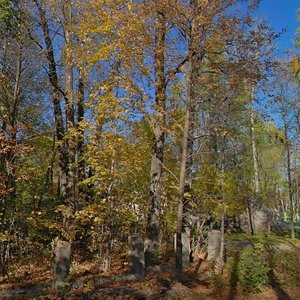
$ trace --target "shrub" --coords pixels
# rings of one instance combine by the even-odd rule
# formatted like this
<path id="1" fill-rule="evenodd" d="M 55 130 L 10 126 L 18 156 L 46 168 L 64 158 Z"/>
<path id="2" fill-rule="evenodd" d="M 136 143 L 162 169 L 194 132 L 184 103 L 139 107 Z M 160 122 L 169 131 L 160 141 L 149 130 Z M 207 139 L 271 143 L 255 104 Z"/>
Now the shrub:
<path id="1" fill-rule="evenodd" d="M 293 286 L 300 286 L 300 267 L 299 269 L 300 261 L 300 255 L 299 251 L 288 251 L 282 252 L 278 251 L 276 254 L 276 258 L 275 265 L 276 274 L 278 274 L 279 279 L 285 283 L 285 284 Z"/>
<path id="2" fill-rule="evenodd" d="M 251 293 L 261 292 L 267 284 L 268 280 L 268 273 L 270 269 L 268 265 L 265 252 L 263 248 L 259 245 L 254 248 L 247 247 L 243 250 L 241 254 L 239 263 L 238 268 L 239 281 L 240 281 L 243 287 L 246 292 Z"/>

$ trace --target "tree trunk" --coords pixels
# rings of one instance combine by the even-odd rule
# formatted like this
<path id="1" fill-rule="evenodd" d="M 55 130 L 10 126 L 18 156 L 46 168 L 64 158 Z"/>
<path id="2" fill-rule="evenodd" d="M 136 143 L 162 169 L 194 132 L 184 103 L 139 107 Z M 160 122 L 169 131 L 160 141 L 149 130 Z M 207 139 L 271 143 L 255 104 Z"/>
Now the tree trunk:
<path id="1" fill-rule="evenodd" d="M 184 219 L 184 209 L 185 199 L 184 195 L 186 184 L 187 173 L 188 155 L 189 150 L 188 147 L 188 143 L 190 131 L 191 121 L 191 114 L 190 107 L 191 105 L 190 90 L 187 100 L 187 103 L 185 115 L 185 120 L 183 136 L 183 147 L 182 152 L 180 173 L 179 188 L 178 207 L 177 218 L 176 241 L 176 266 L 177 274 L 180 278 L 182 271 L 182 235 L 184 227 L 183 221 Z M 190 85 L 189 91 L 191 87 Z"/>
<path id="2" fill-rule="evenodd" d="M 288 185 L 288 191 L 290 208 L 290 212 L 291 232 L 291 239 L 294 239 L 295 237 L 294 218 L 294 205 L 293 196 L 292 185 L 291 166 L 291 160 L 290 145 L 288 135 L 288 125 L 286 122 L 286 120 L 284 120 L 284 130 L 286 146 L 287 156 L 287 165 Z"/>
<path id="3" fill-rule="evenodd" d="M 67 156 L 67 168 L 66 189 L 66 193 L 65 198 L 66 204 L 71 215 L 69 217 L 77 211 L 77 206 L 75 186 L 76 186 L 75 179 L 76 168 L 75 164 L 76 146 L 74 134 L 75 125 L 74 114 L 74 102 L 73 79 L 73 65 L 71 51 L 71 34 L 69 28 L 72 24 L 72 17 L 71 4 L 69 0 L 64 0 L 63 4 L 64 22 L 65 48 L 65 91 L 66 113 L 66 137 L 65 141 Z M 68 222 L 70 220 L 66 220 L 66 228 L 70 225 Z"/>
<path id="4" fill-rule="evenodd" d="M 252 150 L 253 161 L 254 173 L 254 179 L 255 187 L 254 200 L 251 207 L 249 204 L 249 215 L 253 217 L 252 221 L 251 223 L 253 227 L 251 230 L 252 233 L 255 234 L 259 231 L 267 232 L 268 230 L 269 218 L 265 212 L 265 208 L 259 197 L 260 190 L 259 175 L 258 154 L 257 149 L 255 129 L 254 112 L 254 97 L 255 89 L 253 85 L 251 88 L 251 108 L 250 123 Z M 254 212 L 251 212 L 251 208 L 254 209 Z"/>
<path id="5" fill-rule="evenodd" d="M 254 236 L 257 232 L 257 229 L 255 223 L 255 219 L 252 219 L 253 214 L 252 213 L 252 208 L 255 207 L 258 201 L 259 193 L 260 189 L 259 182 L 259 180 L 258 157 L 256 144 L 255 135 L 254 111 L 254 87 L 251 87 L 251 100 L 250 123 L 252 151 L 253 164 L 254 172 L 255 192 L 254 200 L 251 206 L 251 201 L 248 206 L 248 212 L 250 220 L 249 224 L 250 223 L 253 227 L 249 230 Z"/>
<path id="6" fill-rule="evenodd" d="M 198 9 L 198 1 L 192 0 L 190 3 L 193 15 L 194 14 L 189 31 L 189 39 L 188 60 L 189 64 L 188 68 L 187 89 L 187 94 L 185 116 L 185 121 L 183 133 L 183 144 L 181 162 L 179 184 L 178 209 L 177 216 L 176 241 L 176 265 L 177 275 L 180 279 L 182 272 L 183 265 L 182 254 L 183 249 L 182 240 L 182 235 L 184 232 L 184 219 L 186 216 L 186 205 L 191 195 L 190 195 L 192 187 L 192 176 L 193 152 L 194 138 L 193 134 L 194 128 L 194 116 L 196 108 L 196 95 L 197 77 L 201 62 L 204 56 L 205 51 L 201 51 L 200 46 L 197 20 L 195 19 Z"/>
<path id="7" fill-rule="evenodd" d="M 19 45 L 17 61 L 16 70 L 14 89 L 12 102 L 12 106 L 11 110 L 9 114 L 9 137 L 10 149 L 7 154 L 6 162 L 7 178 L 7 186 L 10 191 L 11 189 L 10 195 L 10 199 L 9 199 L 11 207 L 15 207 L 16 191 L 16 165 L 15 152 L 15 148 L 17 144 L 17 130 L 16 126 L 20 101 L 20 91 L 21 79 L 23 56 L 23 46 L 21 41 L 19 41 L 20 45 Z"/>
<path id="8" fill-rule="evenodd" d="M 252 152 L 253 160 L 254 174 L 255 188 L 256 200 L 258 199 L 258 195 L 260 191 L 259 176 L 258 157 L 256 142 L 255 137 L 255 130 L 254 111 L 254 87 L 252 87 L 251 90 L 251 114 L 250 118 L 251 126 L 251 134 Z"/>
<path id="9" fill-rule="evenodd" d="M 40 24 L 44 35 L 44 39 L 46 47 L 47 55 L 48 66 L 49 68 L 48 73 L 48 77 L 51 85 L 52 95 L 52 101 L 54 109 L 54 114 L 56 134 L 58 144 L 59 158 L 59 174 L 60 172 L 59 181 L 59 197 L 61 203 L 65 203 L 66 197 L 67 176 L 68 158 L 64 139 L 65 133 L 63 118 L 60 100 L 60 92 L 58 82 L 58 78 L 55 58 L 53 45 L 52 40 L 50 34 L 48 23 L 45 10 L 43 6 L 36 0 L 35 1 L 38 9 L 40 20 Z"/>
<path id="10" fill-rule="evenodd" d="M 150 186 L 148 212 L 148 216 L 146 232 L 146 244 L 145 259 L 146 265 L 153 264 L 155 260 L 155 256 L 159 246 L 160 206 L 162 179 L 162 168 L 164 153 L 164 148 L 165 136 L 163 127 L 165 123 L 166 90 L 165 59 L 165 34 L 166 30 L 165 17 L 161 12 L 156 12 L 155 29 L 155 60 L 154 64 L 155 80 L 155 110 L 154 133 L 154 138 L 152 146 L 150 180 Z"/>
<path id="11" fill-rule="evenodd" d="M 4 148 L 4 144 L 2 143 L 6 142 L 5 135 L 7 128 L 7 121 L 5 117 L 4 118 L 5 112 L 5 107 L 3 102 L 3 106 L 1 102 L 1 107 L 0 107 L 2 115 L 1 114 L 2 119 L 1 130 L 1 139 L 0 160 L 0 175 L 4 177 L 6 177 L 7 172 L 6 167 L 6 152 L 1 149 Z M 4 225 L 6 210 L 6 194 L 4 190 L 0 198 L 0 226 L 1 232 L 4 232 Z M 2 60 L 3 64 L 2 65 L 1 72 L 6 75 L 6 69 L 4 65 L 6 61 L 7 53 L 7 40 L 4 36 L 2 55 Z M 6 190 L 5 182 L 6 181 L 1 178 L 1 189 Z M 1 250 L 0 253 L 2 252 Z"/>
<path id="12" fill-rule="evenodd" d="M 19 112 L 19 108 L 21 96 L 21 79 L 23 68 L 23 59 L 24 51 L 21 33 L 18 31 L 14 37 L 17 43 L 16 54 L 16 61 L 13 61 L 13 67 L 11 68 L 9 60 L 7 62 L 7 51 L 6 47 L 8 43 L 4 40 L 3 59 L 2 66 L 6 66 L 3 71 L 4 76 L 8 79 L 13 90 L 12 94 L 8 93 L 3 95 L 1 100 L 4 103 L 2 111 L 3 115 L 0 150 L 1 193 L 0 204 L 0 230 L 8 239 L 5 241 L 0 242 L 1 249 L 0 258 L 0 270 L 4 276 L 8 276 L 11 244 L 11 237 L 15 231 L 16 195 L 16 169 L 17 125 Z M 11 71 L 6 71 L 11 69 Z"/>
<path id="13" fill-rule="evenodd" d="M 222 153 L 221 172 L 221 187 L 222 195 L 221 214 L 221 235 L 220 248 L 219 267 L 219 273 L 221 274 L 223 273 L 224 259 L 225 239 L 225 191 L 224 176 L 225 178 L 225 151 L 224 146 L 225 148 L 225 142 L 223 137 Z"/>
<path id="14" fill-rule="evenodd" d="M 81 183 L 85 178 L 85 173 L 84 150 L 84 131 L 82 127 L 82 123 L 84 119 L 84 91 L 85 93 L 84 79 L 81 71 L 78 72 L 80 72 L 79 76 L 78 89 L 77 112 L 77 125 L 78 135 L 76 155 L 77 175 L 77 182 L 76 186 L 77 190 L 76 193 L 76 197 L 78 197 L 78 199 L 83 199 L 83 196 L 84 192 L 81 187 Z"/>
<path id="15" fill-rule="evenodd" d="M 195 72 L 195 68 L 193 50 L 193 42 L 192 38 L 190 42 L 189 57 L 189 66 L 187 83 L 188 85 L 185 113 L 185 120 L 183 134 L 183 146 L 182 151 L 180 172 L 179 185 L 178 207 L 177 218 L 176 241 L 176 266 L 177 274 L 180 278 L 181 276 L 183 266 L 182 255 L 182 251 L 183 247 L 182 242 L 182 236 L 184 229 L 184 222 L 185 204 L 187 203 L 186 194 L 190 192 L 191 188 L 190 183 L 191 185 L 191 159 L 193 142 L 191 132 L 193 126 L 192 117 L 192 110 L 194 106 L 195 97 L 194 93 L 195 84 L 194 86 Z"/>

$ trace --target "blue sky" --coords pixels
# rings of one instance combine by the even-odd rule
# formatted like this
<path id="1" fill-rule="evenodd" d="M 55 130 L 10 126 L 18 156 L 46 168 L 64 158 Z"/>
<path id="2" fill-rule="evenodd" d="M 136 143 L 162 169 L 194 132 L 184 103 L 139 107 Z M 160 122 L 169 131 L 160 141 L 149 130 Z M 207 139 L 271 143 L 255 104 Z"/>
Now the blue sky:
<path id="1" fill-rule="evenodd" d="M 278 42 L 277 45 L 281 53 L 286 50 L 293 48 L 294 43 L 296 39 L 296 31 L 299 26 L 300 28 L 300 22 L 297 21 L 297 11 L 300 7 L 300 0 L 262 0 L 259 11 L 257 13 L 257 18 L 267 20 L 268 22 L 275 30 L 277 32 L 286 27 L 287 31 L 282 36 Z"/>
<path id="2" fill-rule="evenodd" d="M 283 53 L 287 50 L 295 50 L 296 32 L 298 27 L 300 29 L 300 22 L 297 18 L 298 14 L 297 10 L 300 9 L 300 0 L 261 0 L 260 9 L 256 12 L 257 19 L 261 20 L 262 19 L 267 21 L 276 32 L 280 32 L 282 29 L 286 29 L 286 32 L 284 32 L 278 41 L 276 45 L 279 51 L 278 55 L 287 57 Z M 282 127 L 282 123 L 280 117 L 270 110 L 269 113 L 275 122 L 278 127 Z M 260 104 L 256 107 L 260 110 Z M 259 93 L 259 96 L 264 97 L 263 95 Z M 268 101 L 270 100 L 268 97 Z"/>

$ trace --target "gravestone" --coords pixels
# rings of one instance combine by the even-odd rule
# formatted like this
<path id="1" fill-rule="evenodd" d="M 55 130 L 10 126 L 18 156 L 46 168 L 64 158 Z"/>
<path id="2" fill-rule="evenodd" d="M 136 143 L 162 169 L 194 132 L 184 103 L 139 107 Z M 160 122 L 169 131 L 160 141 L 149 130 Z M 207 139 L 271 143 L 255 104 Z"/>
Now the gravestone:
<path id="1" fill-rule="evenodd" d="M 144 245 L 144 241 L 139 235 L 135 234 L 130 234 L 128 240 L 128 251 L 129 265 L 131 274 L 133 274 L 142 279 L 145 275 L 145 264 Z"/>
<path id="2" fill-rule="evenodd" d="M 263 208 L 256 210 L 253 214 L 253 223 L 255 235 L 256 234 L 260 232 L 268 232 L 269 222 L 269 216 L 266 208 L 263 207 Z"/>
<path id="3" fill-rule="evenodd" d="M 69 274 L 71 263 L 71 245 L 69 242 L 65 241 L 59 240 L 55 246 L 52 253 L 52 264 L 54 280 L 54 287 L 58 292 L 63 293 L 67 291 L 70 286 L 69 278 Z"/>
<path id="4" fill-rule="evenodd" d="M 253 225 L 249 219 L 249 215 L 245 213 L 243 214 L 238 216 L 238 225 L 241 230 L 249 234 L 250 236 L 252 233 L 252 231 Z"/>
<path id="5" fill-rule="evenodd" d="M 219 260 L 220 256 L 221 237 L 221 232 L 218 230 L 213 230 L 208 233 L 208 244 L 207 251 L 208 253 L 207 260 L 211 260 L 211 259 L 215 261 Z"/>
<path id="6" fill-rule="evenodd" d="M 185 268 L 189 267 L 190 263 L 191 248 L 190 241 L 190 237 L 189 233 L 183 233 L 181 234 L 182 250 L 182 260 L 183 268 Z M 176 253 L 176 233 L 174 236 L 174 247 Z"/>
<path id="7" fill-rule="evenodd" d="M 187 233 L 183 233 L 182 236 L 182 258 L 183 268 L 189 267 L 190 263 L 190 255 L 191 251 L 190 242 L 190 235 Z"/>

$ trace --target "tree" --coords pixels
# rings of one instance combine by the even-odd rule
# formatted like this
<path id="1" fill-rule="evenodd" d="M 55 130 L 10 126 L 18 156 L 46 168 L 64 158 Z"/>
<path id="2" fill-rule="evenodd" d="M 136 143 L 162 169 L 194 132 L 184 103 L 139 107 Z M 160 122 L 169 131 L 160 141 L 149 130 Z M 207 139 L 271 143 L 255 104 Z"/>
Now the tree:
<path id="1" fill-rule="evenodd" d="M 295 217 L 297 213 L 296 208 L 297 188 L 293 188 L 293 173 L 297 170 L 293 170 L 292 165 L 293 160 L 297 161 L 296 157 L 297 149 L 297 144 L 293 144 L 292 140 L 294 140 L 293 136 L 298 136 L 299 134 L 297 123 L 297 111 L 295 111 L 295 100 L 298 96 L 298 85 L 296 81 L 292 70 L 284 65 L 283 63 L 280 63 L 275 77 L 276 91 L 273 99 L 274 105 L 273 112 L 278 115 L 282 124 L 281 126 L 283 134 L 282 141 L 284 145 L 286 154 L 285 165 L 287 180 L 287 191 L 289 202 L 289 211 L 291 227 L 291 238 L 295 239 L 295 231 L 294 227 Z"/>
<path id="2" fill-rule="evenodd" d="M 181 163 L 181 172 L 179 188 L 179 200 L 177 226 L 177 266 L 179 273 L 182 267 L 181 256 L 181 234 L 184 228 L 183 221 L 185 213 L 185 207 L 190 196 L 191 174 L 193 167 L 190 162 L 193 152 L 193 116 L 196 104 L 201 111 L 206 111 L 218 133 L 220 125 L 222 132 L 227 121 L 220 109 L 225 109 L 225 105 L 232 105 L 238 93 L 246 80 L 251 80 L 262 77 L 261 71 L 270 63 L 267 54 L 272 50 L 272 42 L 276 35 L 268 30 L 265 24 L 261 24 L 262 34 L 258 36 L 254 31 L 242 29 L 245 24 L 251 28 L 252 21 L 249 17 L 245 18 L 237 16 L 232 17 L 227 9 L 233 7 L 235 3 L 223 1 L 218 1 L 202 10 L 200 5 L 198 9 L 192 6 L 191 12 L 196 11 L 196 15 L 191 14 L 191 24 L 200 17 L 205 26 L 193 30 L 192 24 L 187 33 L 189 44 L 189 60 L 190 66 L 187 67 L 187 90 L 185 116 L 185 122 Z M 216 161 L 211 163 L 220 166 L 220 172 L 224 175 L 224 163 L 219 154 L 224 147 L 222 141 L 223 134 L 211 133 L 212 146 L 216 154 Z M 249 45 L 249 40 L 256 41 L 263 57 L 259 59 L 253 55 L 253 49 Z M 198 90 L 195 88 L 196 84 L 205 86 L 204 82 L 213 86 L 209 89 L 210 95 L 204 88 Z M 222 198 L 223 210 L 221 221 L 222 225 L 222 234 L 224 238 L 224 198 Z M 265 45 L 267 49 L 265 54 L 262 49 Z M 197 3 L 192 2 L 197 7 Z M 185 191 L 187 198 L 184 197 Z M 248 67 L 246 71 L 245 64 Z"/>
<path id="3" fill-rule="evenodd" d="M 83 71 L 79 71 L 79 65 L 78 63 L 76 77 L 74 76 L 75 68 L 73 50 L 75 42 L 75 37 L 72 33 L 72 26 L 73 22 L 72 11 L 77 7 L 73 7 L 69 1 L 64 1 L 61 6 L 49 2 L 47 7 L 47 2 L 34 1 L 39 17 L 39 23 L 43 36 L 45 48 L 40 42 L 36 32 L 29 31 L 31 37 L 40 48 L 45 50 L 48 67 L 48 76 L 51 87 L 53 109 L 54 113 L 56 137 L 56 142 L 59 155 L 59 193 L 60 203 L 65 205 L 64 221 L 66 229 L 71 226 L 73 215 L 78 209 L 80 196 L 78 186 L 80 181 L 84 180 L 84 169 L 82 155 L 84 140 L 84 133 L 82 130 L 82 124 L 84 116 L 84 80 Z M 56 32 L 62 34 L 64 38 L 64 42 L 58 41 L 56 35 L 51 36 L 51 30 L 48 13 L 59 17 L 60 22 L 54 22 L 54 26 L 60 29 Z M 60 81 L 60 73 L 59 63 L 57 63 L 58 52 L 56 44 L 61 42 L 64 49 L 63 53 L 59 53 L 63 56 L 63 74 L 65 81 L 64 85 Z M 74 89 L 75 81 L 74 78 L 78 78 L 78 93 Z M 77 109 L 74 108 L 77 101 Z M 63 31 L 60 32 L 61 24 Z M 60 100 L 64 99 L 64 103 Z"/>
<path id="4" fill-rule="evenodd" d="M 164 153 L 165 134 L 164 130 L 165 122 L 166 100 L 166 84 L 165 61 L 165 50 L 166 46 L 165 42 L 166 34 L 166 21 L 164 9 L 161 2 L 155 9 L 155 34 L 154 63 L 155 85 L 155 94 L 154 137 L 152 144 L 150 178 L 150 184 L 147 227 L 146 234 L 147 235 L 145 256 L 146 260 L 146 264 L 152 264 L 155 257 L 155 252 L 157 252 L 159 244 L 160 220 L 160 203 L 162 184 L 162 176 Z"/>
<path id="5" fill-rule="evenodd" d="M 1 195 L 1 267 L 1 272 L 6 276 L 9 269 L 8 263 L 11 253 L 11 246 L 14 242 L 19 252 L 21 247 L 19 241 L 23 234 L 22 222 L 20 215 L 27 212 L 27 204 L 22 197 L 23 193 L 22 186 L 31 176 L 22 170 L 22 161 L 24 157 L 28 158 L 31 154 L 34 137 L 43 131 L 42 124 L 45 125 L 38 106 L 42 104 L 41 95 L 45 90 L 35 87 L 35 75 L 38 69 L 38 64 L 33 60 L 36 53 L 36 49 L 29 38 L 27 34 L 22 28 L 28 26 L 28 15 L 24 4 L 17 1 L 2 1 L 0 6 L 3 17 L 0 21 L 0 30 L 2 38 L 1 43 L 1 72 L 0 87 L 1 99 L 0 103 L 1 145 L 0 166 L 2 194 Z M 46 116 L 46 109 L 44 112 Z"/>

